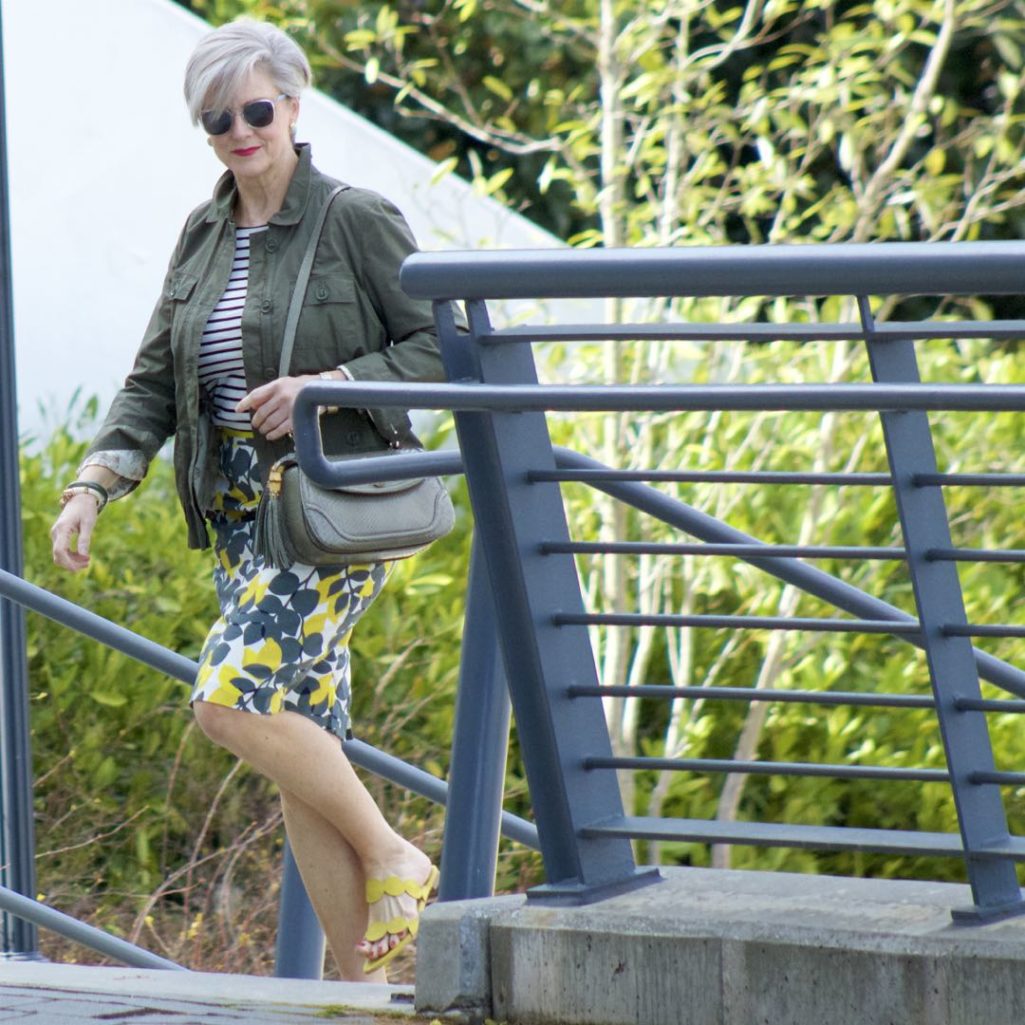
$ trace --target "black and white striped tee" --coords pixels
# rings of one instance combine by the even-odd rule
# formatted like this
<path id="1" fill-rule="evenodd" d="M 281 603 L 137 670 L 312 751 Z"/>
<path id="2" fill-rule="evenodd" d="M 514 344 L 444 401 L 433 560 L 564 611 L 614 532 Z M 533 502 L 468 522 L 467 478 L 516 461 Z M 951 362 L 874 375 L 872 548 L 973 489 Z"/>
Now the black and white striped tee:
<path id="1" fill-rule="evenodd" d="M 217 426 L 251 431 L 250 413 L 237 413 L 234 408 L 247 392 L 244 371 L 241 328 L 242 315 L 247 295 L 251 236 L 267 228 L 263 226 L 237 228 L 234 258 L 226 290 L 212 311 L 203 332 L 198 362 L 199 380 L 210 401 L 212 422 Z"/>

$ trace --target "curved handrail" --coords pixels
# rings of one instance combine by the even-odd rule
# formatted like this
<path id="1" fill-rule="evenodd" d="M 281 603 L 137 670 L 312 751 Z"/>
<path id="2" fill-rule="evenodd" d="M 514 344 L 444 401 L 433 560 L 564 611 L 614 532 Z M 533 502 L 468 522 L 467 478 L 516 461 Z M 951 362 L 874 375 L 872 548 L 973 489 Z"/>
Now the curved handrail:
<path id="1" fill-rule="evenodd" d="M 564 410 L 596 407 L 574 403 L 581 392 L 600 392 L 596 400 L 610 404 L 599 408 L 632 409 L 640 390 L 647 402 L 650 389 L 488 385 L 362 382 L 315 383 L 305 386 L 297 396 L 293 414 L 297 455 L 304 470 L 321 486 L 332 487 L 375 479 L 396 479 L 428 473 L 447 474 L 462 473 L 462 460 L 458 451 L 423 452 L 356 459 L 328 459 L 323 450 L 318 423 L 318 407 L 324 405 L 353 406 L 399 405 L 409 408 L 494 410 L 555 409 Z M 770 545 L 765 556 L 738 553 L 737 557 L 852 614 L 906 625 L 917 621 L 906 612 L 796 558 L 772 554 Z M 760 541 L 648 485 L 627 481 L 595 481 L 594 486 L 705 541 L 715 543 L 762 545 Z M 990 386 L 938 385 L 854 385 L 846 408 L 864 409 L 862 391 L 887 400 L 894 409 L 934 409 L 977 408 L 952 404 L 966 401 L 967 390 L 990 392 Z M 793 388 L 779 385 L 721 389 L 710 406 L 704 406 L 706 389 L 665 387 L 665 391 L 684 395 L 696 404 L 685 408 L 719 408 L 713 404 L 732 401 L 736 409 L 763 408 L 747 405 L 768 390 L 781 402 Z M 1025 672 L 973 647 L 980 676 L 1012 693 L 1025 698 Z M 600 462 L 567 448 L 555 449 L 559 466 L 607 470 Z M 782 408 L 834 408 L 826 402 L 836 387 L 807 386 L 809 404 Z M 1007 386 L 999 389 L 1008 408 L 1025 409 L 1025 386 Z M 922 647 L 920 635 L 900 634 L 912 644 Z"/>

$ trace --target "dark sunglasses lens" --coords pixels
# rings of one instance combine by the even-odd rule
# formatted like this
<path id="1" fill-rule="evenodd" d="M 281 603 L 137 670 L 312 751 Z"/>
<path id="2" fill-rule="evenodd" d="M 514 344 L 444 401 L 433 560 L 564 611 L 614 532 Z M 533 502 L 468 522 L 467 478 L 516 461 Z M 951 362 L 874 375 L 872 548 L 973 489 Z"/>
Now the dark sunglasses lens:
<path id="1" fill-rule="evenodd" d="M 252 128 L 264 128 L 271 124 L 274 118 L 274 103 L 270 100 L 258 100 L 243 105 L 242 112 L 245 120 Z"/>
<path id="2" fill-rule="evenodd" d="M 222 135 L 230 130 L 233 118 L 231 112 L 227 110 L 220 111 L 203 111 L 201 114 L 201 121 L 204 129 L 209 135 L 214 136 Z"/>

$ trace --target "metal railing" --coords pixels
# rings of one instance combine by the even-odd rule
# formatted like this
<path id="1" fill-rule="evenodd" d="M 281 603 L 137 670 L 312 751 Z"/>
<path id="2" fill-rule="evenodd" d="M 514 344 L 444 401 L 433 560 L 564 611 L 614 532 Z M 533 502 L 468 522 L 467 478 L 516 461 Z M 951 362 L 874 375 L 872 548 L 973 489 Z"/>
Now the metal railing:
<path id="1" fill-rule="evenodd" d="M 996 243 L 682 250 L 418 255 L 407 262 L 402 281 L 410 293 L 433 299 L 450 385 L 318 384 L 305 388 L 296 407 L 296 445 L 307 472 L 325 484 L 433 473 L 465 473 L 476 520 L 449 781 L 438 780 L 358 741 L 345 747 L 353 762 L 447 806 L 440 899 L 483 897 L 492 894 L 499 832 L 541 850 L 548 881 L 528 894 L 532 900 L 577 904 L 658 881 L 657 871 L 635 865 L 630 840 L 650 838 L 964 857 L 975 904 L 957 919 L 975 922 L 1024 910 L 1013 864 L 1025 858 L 1025 840 L 1009 833 L 999 787 L 1025 784 L 1025 774 L 995 768 L 985 714 L 1025 711 L 1025 700 L 984 700 L 979 677 L 1025 699 L 1025 672 L 971 646 L 973 636 L 1025 636 L 1022 626 L 967 623 L 956 567 L 961 561 L 1025 561 L 1025 551 L 958 549 L 951 543 L 942 489 L 951 486 L 1022 486 L 1024 476 L 939 473 L 925 410 L 1025 411 L 1025 387 L 927 384 L 919 382 L 913 340 L 938 337 L 1025 338 L 1023 321 L 875 323 L 867 296 L 921 291 L 933 294 L 1017 294 L 1025 245 Z M 613 754 L 601 701 L 608 696 L 770 701 L 935 709 L 943 738 L 948 770 L 619 757 Z M 588 631 L 595 623 L 891 633 L 926 652 L 933 696 L 806 691 L 755 691 L 742 687 L 599 687 Z M 889 463 L 886 474 L 732 473 L 705 471 L 622 471 L 551 443 L 546 411 L 633 410 L 875 410 L 882 417 Z M 959 831 L 935 833 L 795 824 L 642 818 L 625 815 L 613 770 L 655 767 L 688 770 L 944 781 L 954 792 Z M 604 387 L 538 385 L 531 343 L 599 339 L 611 342 L 648 338 L 830 341 L 859 338 L 867 346 L 875 383 L 857 385 Z M 650 551 L 681 555 L 730 555 L 823 600 L 853 618 L 775 619 L 770 617 L 595 614 L 585 608 L 574 561 L 581 554 Z M 858 484 L 893 487 L 901 517 L 903 547 L 770 545 L 649 486 L 661 480 L 772 483 Z M 860 322 L 851 324 L 582 324 L 492 328 L 485 301 L 519 297 L 837 294 L 836 281 L 859 300 Z M 452 409 L 462 452 L 426 452 L 346 464 L 327 461 L 319 448 L 318 404 Z M 686 533 L 696 541 L 658 546 L 624 539 L 601 544 L 571 539 L 560 488 L 568 481 L 583 482 Z M 187 683 L 193 679 L 195 663 L 0 570 L 0 597 L 64 623 Z M 282 894 L 278 975 L 317 977 L 324 943 L 289 858 Z M 917 617 L 802 561 L 812 556 L 905 560 L 915 589 Z M 154 955 L 93 932 L 10 890 L 0 888 L 0 910 L 59 931 L 129 963 L 155 966 Z M 511 697 L 538 827 L 501 811 Z M 457 330 L 448 299 L 466 299 L 470 331 Z"/>
<path id="2" fill-rule="evenodd" d="M 417 254 L 405 263 L 402 280 L 407 293 L 433 301 L 449 384 L 317 383 L 304 389 L 296 413 L 297 448 L 306 471 L 327 485 L 354 473 L 322 458 L 316 426 L 317 405 L 402 406 L 453 411 L 476 527 L 535 813 L 548 882 L 530 892 L 530 899 L 579 903 L 656 881 L 658 873 L 635 865 L 630 841 L 639 838 L 961 857 L 965 863 L 975 906 L 955 913 L 957 921 L 981 921 L 1025 911 L 1014 863 L 1025 859 L 1025 838 L 1010 835 L 1000 787 L 1025 784 L 1025 774 L 995 767 L 986 714 L 1025 711 L 1025 701 L 983 699 L 979 677 L 1025 699 L 1025 673 L 973 647 L 972 637 L 1025 637 L 1023 626 L 968 623 L 957 568 L 966 561 L 1025 561 L 1025 551 L 957 549 L 951 540 L 943 489 L 952 486 L 1022 486 L 1022 475 L 940 473 L 927 410 L 1024 411 L 1025 387 L 921 383 L 914 341 L 932 338 L 1021 339 L 1025 334 L 1022 320 L 876 322 L 869 296 L 1019 295 L 1025 246 L 1019 243 L 939 243 L 586 251 Z M 612 697 L 691 697 L 933 708 L 937 718 L 947 769 L 614 756 L 602 701 Z M 588 630 L 613 625 L 858 632 L 899 636 L 925 652 L 933 696 L 772 691 L 738 687 L 600 686 Z M 871 474 L 621 471 L 552 444 L 547 411 L 871 410 L 880 416 L 890 472 Z M 941 833 L 784 823 L 648 818 L 625 815 L 614 770 L 635 769 L 909 780 L 950 785 L 957 814 L 957 832 Z M 865 345 L 874 384 L 734 386 L 539 385 L 533 343 L 647 340 L 788 340 L 818 344 L 857 339 Z M 808 592 L 854 618 L 594 613 L 586 609 L 574 560 L 581 554 L 643 553 L 734 556 Z M 904 544 L 900 547 L 773 545 L 750 536 L 650 487 L 653 480 L 885 485 L 895 496 Z M 597 323 L 492 327 L 486 302 L 511 299 L 833 295 L 854 297 L 859 317 L 854 323 Z M 567 481 L 585 482 L 680 529 L 698 541 L 660 546 L 623 539 L 602 543 L 572 539 L 560 488 Z M 917 615 L 912 616 L 802 561 L 819 557 L 898 560 L 907 564 Z M 367 461 L 363 475 L 448 472 L 439 454 L 412 454 L 403 460 Z M 450 301 L 465 300 L 469 331 L 458 329 Z M 484 765 L 490 756 L 483 745 L 469 757 Z"/>
<path id="3" fill-rule="evenodd" d="M 499 834 L 531 847 L 538 847 L 537 827 L 501 809 L 502 786 L 504 782 L 504 746 L 508 738 L 508 701 L 492 643 L 480 649 L 465 645 L 461 674 L 473 680 L 478 693 L 494 695 L 493 703 L 476 699 L 457 708 L 457 724 L 463 736 L 480 737 L 485 729 L 494 731 L 492 740 L 502 759 L 493 760 L 490 774 L 467 765 L 465 750 L 453 759 L 448 782 L 355 738 L 343 743 L 348 759 L 358 766 L 427 799 L 447 807 L 446 828 L 453 836 L 444 863 L 443 900 L 484 896 L 493 893 Z M 0 597 L 56 621 L 191 686 L 197 670 L 196 662 L 6 571 L 0 569 Z M 324 939 L 290 851 L 286 846 L 280 902 L 275 974 L 286 978 L 320 978 L 323 972 Z M 182 969 L 176 963 L 77 920 L 8 887 L 0 887 L 0 909 L 19 921 L 47 928 L 125 964 L 145 968 Z M 468 624 L 481 637 L 493 637 L 493 624 L 480 618 L 491 613 L 487 594 L 470 606 L 476 609 Z M 472 598 L 485 584 L 472 572 L 467 594 Z"/>

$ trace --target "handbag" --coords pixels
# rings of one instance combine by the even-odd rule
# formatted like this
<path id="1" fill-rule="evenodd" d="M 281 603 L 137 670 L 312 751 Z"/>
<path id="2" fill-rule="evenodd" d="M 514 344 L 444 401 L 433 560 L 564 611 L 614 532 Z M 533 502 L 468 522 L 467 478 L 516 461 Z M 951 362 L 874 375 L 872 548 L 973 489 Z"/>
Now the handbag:
<path id="1" fill-rule="evenodd" d="M 254 537 L 254 551 L 277 569 L 295 563 L 336 566 L 403 559 L 412 556 L 449 532 L 454 524 L 454 508 L 441 479 L 432 476 L 327 488 L 315 483 L 303 472 L 293 452 L 272 464 L 258 509 Z M 349 186 L 340 185 L 331 193 L 320 212 L 296 279 L 286 319 L 278 376 L 287 375 L 299 316 L 321 231 L 332 200 Z M 347 458 L 373 458 L 412 451 L 413 446 Z"/>

